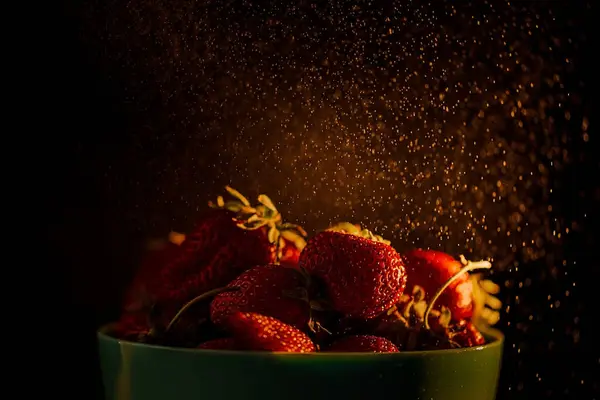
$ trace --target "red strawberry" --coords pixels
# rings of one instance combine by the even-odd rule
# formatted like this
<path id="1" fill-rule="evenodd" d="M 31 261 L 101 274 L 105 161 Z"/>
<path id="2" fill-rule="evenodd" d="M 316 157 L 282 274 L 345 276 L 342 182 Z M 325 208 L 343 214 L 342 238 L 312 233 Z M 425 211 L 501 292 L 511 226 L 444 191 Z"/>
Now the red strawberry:
<path id="1" fill-rule="evenodd" d="M 447 254 L 439 251 L 418 249 L 406 253 L 404 257 L 408 274 L 407 291 L 411 292 L 416 284 L 420 286 L 425 290 L 427 297 L 432 298 L 443 285 L 463 268 L 462 263 Z M 442 305 L 450 309 L 453 320 L 470 319 L 473 313 L 473 286 L 467 273 L 460 276 L 444 290 L 435 303 L 438 310 Z"/>
<path id="2" fill-rule="evenodd" d="M 399 301 L 406 284 L 406 274 L 402 258 L 389 244 L 374 236 L 367 230 L 361 231 L 361 236 L 353 234 L 328 230 L 318 234 L 311 239 L 301 254 L 299 265 L 318 278 L 323 281 L 333 308 L 349 317 L 366 318 L 372 318 L 387 310 Z"/>
<path id="3" fill-rule="evenodd" d="M 137 313 L 127 313 L 122 315 L 118 322 L 114 326 L 112 333 L 117 338 L 128 340 L 133 340 L 137 341 L 147 335 L 149 331 L 149 325 L 145 314 Z"/>
<path id="4" fill-rule="evenodd" d="M 353 336 L 347 336 L 337 340 L 328 347 L 327 352 L 365 352 L 388 353 L 394 353 L 399 352 L 398 348 L 388 339 L 381 337 L 369 335 L 355 335 Z"/>
<path id="5" fill-rule="evenodd" d="M 236 191 L 227 186 L 226 190 L 238 200 L 225 202 L 223 198 L 219 197 L 216 204 L 209 204 L 215 209 L 203 218 L 181 244 L 176 256 L 160 268 L 158 272 L 145 278 L 145 291 L 139 293 L 146 304 L 159 303 L 170 315 L 187 301 L 214 288 L 223 286 L 252 266 L 272 263 L 278 260 L 283 240 L 286 239 L 298 246 L 303 246 L 305 232 L 295 225 L 281 223 L 281 216 L 269 198 L 263 195 L 259 196 L 259 205 L 253 208 L 247 199 Z"/>
<path id="6" fill-rule="evenodd" d="M 228 316 L 236 312 L 253 312 L 276 318 L 285 323 L 303 330 L 308 324 L 310 317 L 310 307 L 308 301 L 292 297 L 289 294 L 306 288 L 306 279 L 298 269 L 276 265 L 265 265 L 256 267 L 245 272 L 228 284 L 226 288 L 239 289 L 224 292 L 216 296 L 211 304 L 211 320 L 217 325 L 223 324 Z"/>
<path id="7" fill-rule="evenodd" d="M 230 332 L 243 348 L 254 351 L 293 352 L 299 352 L 303 353 L 316 351 L 316 347 L 309 337 L 301 331 L 274 318 L 255 313 L 242 313 L 238 312 L 229 317 L 226 324 Z"/>
<path id="8" fill-rule="evenodd" d="M 235 339 L 231 338 L 216 338 L 218 339 L 213 339 L 205 342 L 201 344 L 196 348 L 200 349 L 223 350 L 234 350 L 238 349 Z"/>
<path id="9" fill-rule="evenodd" d="M 290 241 L 283 238 L 283 244 L 281 252 L 281 257 L 279 261 L 284 266 L 296 267 L 298 264 L 301 251 L 304 246 L 298 247 L 296 243 Z"/>
<path id="10" fill-rule="evenodd" d="M 450 334 L 451 340 L 455 342 L 462 347 L 470 347 L 477 346 L 485 344 L 485 339 L 479 330 L 475 327 L 473 323 L 469 322 L 463 320 L 458 323 L 456 327 L 454 327 L 455 332 Z"/>
<path id="11" fill-rule="evenodd" d="M 180 240 L 182 235 L 174 232 L 169 235 L 169 240 L 161 240 L 151 242 L 148 247 L 148 252 L 143 259 L 141 264 L 137 271 L 133 281 L 125 294 L 123 307 L 126 312 L 134 312 L 142 310 L 147 304 L 142 303 L 148 295 L 145 294 L 148 280 L 157 275 L 163 266 L 176 257 L 179 251 Z"/>

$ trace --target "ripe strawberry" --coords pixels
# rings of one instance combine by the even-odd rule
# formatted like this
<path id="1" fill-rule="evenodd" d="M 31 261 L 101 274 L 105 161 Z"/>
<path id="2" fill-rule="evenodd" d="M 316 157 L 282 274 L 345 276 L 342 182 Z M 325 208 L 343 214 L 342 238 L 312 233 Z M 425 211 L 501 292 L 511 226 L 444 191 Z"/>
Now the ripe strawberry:
<path id="1" fill-rule="evenodd" d="M 366 230 L 360 231 L 360 236 L 342 231 L 326 230 L 313 237 L 301 253 L 299 265 L 318 278 L 324 283 L 330 301 L 334 309 L 350 317 L 365 318 L 372 318 L 393 306 L 400 299 L 406 284 L 406 274 L 402 258 L 388 243 L 379 239 Z"/>
<path id="2" fill-rule="evenodd" d="M 294 242 L 284 239 L 283 240 L 283 244 L 281 252 L 281 256 L 279 261 L 281 265 L 292 267 L 297 267 L 301 251 L 303 249 L 304 245 L 302 247 L 298 247 Z"/>
<path id="3" fill-rule="evenodd" d="M 226 324 L 230 332 L 239 344 L 245 349 L 253 351 L 294 352 L 299 352 L 303 353 L 316 351 L 316 347 L 309 337 L 301 331 L 274 318 L 255 313 L 243 313 L 237 312 L 229 317 Z"/>
<path id="4" fill-rule="evenodd" d="M 216 204 L 209 204 L 214 210 L 206 215 L 180 245 L 176 256 L 160 268 L 158 272 L 145 278 L 145 291 L 139 294 L 145 304 L 160 304 L 171 313 L 187 301 L 214 288 L 224 286 L 241 273 L 254 266 L 278 262 L 284 239 L 301 248 L 304 244 L 304 231 L 298 226 L 281 222 L 281 216 L 269 198 L 263 195 L 259 196 L 259 205 L 253 208 L 246 198 L 233 189 L 226 187 L 227 191 L 237 200 L 225 202 L 222 196 L 218 198 Z"/>
<path id="5" fill-rule="evenodd" d="M 388 353 L 394 353 L 399 352 L 398 348 L 388 339 L 381 337 L 369 335 L 355 335 L 353 336 L 348 336 L 340 338 L 328 347 L 327 352 L 365 352 Z"/>
<path id="6" fill-rule="evenodd" d="M 134 312 L 142 310 L 147 304 L 145 304 L 147 282 L 153 277 L 157 275 L 163 266 L 176 257 L 179 251 L 180 240 L 182 235 L 174 232 L 169 235 L 169 240 L 160 240 L 149 243 L 147 254 L 144 257 L 140 266 L 137 271 L 133 281 L 126 292 L 124 298 L 123 309 L 127 312 Z"/>
<path id="7" fill-rule="evenodd" d="M 412 291 L 415 285 L 421 286 L 430 298 L 451 278 L 463 268 L 461 262 L 442 252 L 431 250 L 423 250 L 419 249 L 410 251 L 404 255 L 408 276 L 407 291 Z M 441 295 L 436 302 L 436 308 L 443 306 L 450 310 L 453 320 L 470 319 L 473 314 L 473 286 L 468 274 L 465 273 L 458 277 Z"/>
<path id="8" fill-rule="evenodd" d="M 222 325 L 230 315 L 236 312 L 252 312 L 276 318 L 285 323 L 303 330 L 308 324 L 310 317 L 310 307 L 308 301 L 292 297 L 289 294 L 306 288 L 306 278 L 299 269 L 277 265 L 265 265 L 253 268 L 243 273 L 227 285 L 227 288 L 238 289 L 221 293 L 214 298 L 211 304 L 211 319 L 215 325 Z"/>
<path id="9" fill-rule="evenodd" d="M 114 327 L 112 333 L 115 337 L 126 340 L 138 341 L 147 335 L 150 329 L 145 315 L 141 313 L 124 313 Z"/>
<path id="10" fill-rule="evenodd" d="M 197 348 L 199 349 L 222 350 L 234 350 L 238 349 L 235 339 L 231 338 L 216 338 L 218 339 L 213 339 L 200 344 Z"/>

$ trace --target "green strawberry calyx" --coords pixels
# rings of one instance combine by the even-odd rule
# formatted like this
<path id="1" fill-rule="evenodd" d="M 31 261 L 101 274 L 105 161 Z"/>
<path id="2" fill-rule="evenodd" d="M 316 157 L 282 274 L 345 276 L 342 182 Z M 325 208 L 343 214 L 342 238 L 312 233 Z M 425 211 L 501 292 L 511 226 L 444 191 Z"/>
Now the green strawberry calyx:
<path id="1" fill-rule="evenodd" d="M 236 214 L 233 219 L 239 228 L 247 230 L 255 230 L 263 227 L 267 227 L 267 236 L 270 243 L 276 246 L 277 252 L 277 260 L 281 259 L 286 241 L 293 243 L 300 252 L 306 245 L 307 232 L 299 225 L 288 223 L 283 223 L 281 215 L 272 201 L 267 195 L 261 194 L 257 198 L 258 204 L 253 206 L 247 198 L 238 191 L 227 185 L 225 189 L 233 199 L 226 201 L 223 196 L 218 196 L 216 202 L 209 202 L 209 207 L 213 208 L 230 210 Z"/>
<path id="2" fill-rule="evenodd" d="M 422 287 L 415 285 L 412 294 L 403 294 L 399 302 L 382 315 L 384 322 L 381 326 L 384 330 L 391 330 L 395 335 L 394 339 L 396 344 L 400 346 L 403 350 L 409 351 L 417 348 L 424 337 L 424 335 L 436 342 L 448 344 L 450 348 L 461 347 L 454 342 L 444 333 L 450 330 L 451 316 L 451 311 L 447 308 L 442 306 L 440 310 L 431 310 L 427 318 L 436 323 L 435 329 L 425 329 L 424 321 L 426 312 L 429 305 L 426 299 L 426 295 L 425 291 Z M 391 326 L 384 321 L 391 322 Z"/>
<path id="3" fill-rule="evenodd" d="M 416 284 L 413 289 L 412 295 L 408 295 L 404 294 L 401 298 L 399 303 L 387 311 L 387 315 L 393 315 L 408 326 L 418 326 L 424 322 L 426 313 L 429 308 L 429 305 L 426 300 L 426 295 L 425 290 Z M 432 317 L 437 318 L 437 322 L 440 326 L 445 327 L 449 326 L 451 319 L 451 313 L 449 309 L 443 306 L 442 305 L 441 310 L 430 310 L 428 317 Z"/>
<path id="4" fill-rule="evenodd" d="M 345 233 L 369 239 L 374 241 L 379 242 L 390 245 L 390 241 L 383 238 L 382 236 L 373 234 L 372 232 L 367 229 L 363 229 L 360 225 L 347 222 L 339 222 L 325 230 L 336 232 Z"/>
<path id="5" fill-rule="evenodd" d="M 499 311 L 502 307 L 502 303 L 496 296 L 500 290 L 500 286 L 490 280 L 482 279 L 482 274 L 471 274 L 471 278 L 473 289 L 473 303 L 474 307 L 472 319 L 473 324 L 481 331 L 498 323 L 500 318 L 500 313 Z"/>
<path id="6" fill-rule="evenodd" d="M 404 294 L 398 303 L 388 310 L 383 316 L 388 320 L 391 316 L 394 331 L 402 344 L 403 349 L 410 350 L 417 348 L 419 343 L 426 336 L 438 343 L 447 343 L 451 348 L 462 347 L 457 343 L 453 341 L 453 337 L 460 328 L 460 323 L 454 324 L 452 320 L 452 315 L 449 309 L 443 306 L 438 309 L 434 309 L 435 303 L 443 292 L 463 274 L 471 271 L 491 268 L 491 264 L 487 261 L 471 262 L 460 256 L 461 263 L 465 266 L 454 275 L 435 292 L 429 301 L 426 300 L 426 293 L 422 287 L 415 285 L 412 294 Z M 494 295 L 498 293 L 499 286 L 488 280 L 482 280 L 480 274 L 472 275 L 474 312 L 471 321 L 476 328 L 481 331 L 498 322 L 501 303 Z M 385 323 L 381 326 L 385 328 Z"/>
<path id="7" fill-rule="evenodd" d="M 482 326 L 495 324 L 499 318 L 499 314 L 496 310 L 501 307 L 501 302 L 492 295 L 498 292 L 499 288 L 490 281 L 481 281 L 479 277 L 473 279 L 474 294 L 473 298 L 474 304 L 474 308 L 473 322 L 477 325 Z M 464 274 L 476 270 L 491 269 L 492 265 L 489 261 L 470 262 L 461 254 L 460 259 L 463 266 L 460 270 L 444 283 L 433 296 L 425 312 L 423 323 L 426 329 L 430 329 L 428 317 L 432 311 L 436 301 L 447 288 Z M 484 306 L 487 304 L 494 310 L 489 310 Z M 486 289 L 491 291 L 487 293 Z"/>

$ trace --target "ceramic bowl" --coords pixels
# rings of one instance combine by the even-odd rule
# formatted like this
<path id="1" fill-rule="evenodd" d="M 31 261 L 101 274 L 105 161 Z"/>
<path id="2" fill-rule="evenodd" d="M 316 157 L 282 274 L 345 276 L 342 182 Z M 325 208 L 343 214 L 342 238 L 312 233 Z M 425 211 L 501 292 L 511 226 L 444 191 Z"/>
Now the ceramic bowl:
<path id="1" fill-rule="evenodd" d="M 494 400 L 501 365 L 504 337 L 499 331 L 493 330 L 485 333 L 488 343 L 478 347 L 459 349 L 375 354 L 371 353 L 323 353 L 303 354 L 202 350 L 156 346 L 120 340 L 110 336 L 110 327 L 105 327 L 98 332 L 100 358 L 106 400 L 161 400 L 244 399 L 279 400 L 308 399 L 315 400 L 350 399 L 447 400 Z"/>

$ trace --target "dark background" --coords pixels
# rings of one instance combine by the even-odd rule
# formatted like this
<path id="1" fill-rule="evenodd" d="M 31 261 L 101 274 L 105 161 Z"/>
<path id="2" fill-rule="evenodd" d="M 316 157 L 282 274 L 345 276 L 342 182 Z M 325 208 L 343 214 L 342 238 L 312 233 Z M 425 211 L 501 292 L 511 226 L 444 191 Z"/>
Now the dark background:
<path id="1" fill-rule="evenodd" d="M 63 398 L 93 398 L 101 389 L 95 352 L 94 329 L 118 316 L 120 297 L 132 275 L 146 240 L 172 230 L 189 230 L 197 212 L 228 183 L 250 195 L 267 192 L 289 218 L 313 232 L 340 218 L 361 221 L 391 239 L 398 250 L 422 245 L 477 258 L 492 257 L 505 308 L 500 328 L 508 335 L 499 399 L 553 398 L 592 399 L 597 387 L 598 357 L 591 339 L 591 303 L 583 300 L 598 275 L 599 263 L 594 253 L 600 191 L 598 184 L 599 161 L 591 99 L 591 2 L 489 2 L 380 3 L 310 2 L 238 2 L 134 0 L 65 4 L 56 35 L 48 34 L 53 56 L 48 59 L 50 89 L 42 95 L 48 114 L 48 131 L 39 141 L 47 150 L 39 181 L 45 192 L 52 271 L 60 276 L 67 295 L 58 317 L 72 334 L 69 380 L 62 389 Z"/>

